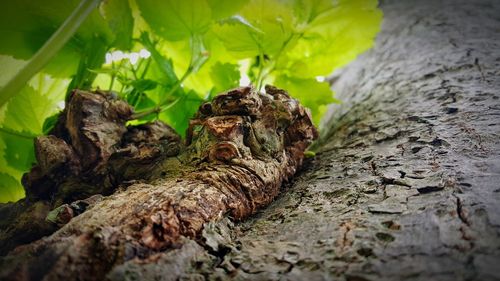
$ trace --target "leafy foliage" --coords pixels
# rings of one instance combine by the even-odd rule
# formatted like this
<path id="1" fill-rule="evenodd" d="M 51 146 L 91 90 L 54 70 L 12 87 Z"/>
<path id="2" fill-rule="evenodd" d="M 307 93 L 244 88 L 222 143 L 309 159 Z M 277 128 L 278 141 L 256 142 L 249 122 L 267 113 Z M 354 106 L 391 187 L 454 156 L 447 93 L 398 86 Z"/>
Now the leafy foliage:
<path id="1" fill-rule="evenodd" d="M 43 45 L 77 6 L 80 1 L 76 0 L 63 1 L 53 0 L 36 1 L 26 0 L 18 1 L 2 1 L 2 17 L 0 17 L 0 38 L 7 38 L 0 45 L 0 53 L 9 55 L 17 59 L 27 60 Z M 103 44 L 106 44 L 114 38 L 113 34 L 105 20 L 98 11 L 94 11 L 80 27 L 75 35 L 57 55 L 53 58 L 51 63 L 47 66 L 46 71 L 56 76 L 68 77 L 74 73 L 78 64 L 80 52 L 84 49 L 85 43 L 95 37 L 101 38 Z"/>
<path id="2" fill-rule="evenodd" d="M 312 110 L 314 121 L 318 123 L 328 103 L 336 102 L 327 82 L 316 77 L 327 75 L 350 61 L 373 44 L 373 39 L 379 29 L 381 17 L 376 0 L 164 0 L 102 0 L 98 8 L 92 11 L 71 38 L 47 65 L 40 65 L 41 72 L 36 75 L 4 106 L 0 108 L 0 202 L 15 201 L 23 196 L 19 178 L 34 164 L 33 138 L 49 132 L 62 108 L 65 95 L 74 88 L 90 89 L 97 87 L 115 92 L 135 107 L 134 124 L 159 119 L 170 124 L 180 133 L 184 133 L 189 119 L 201 103 L 219 93 L 242 84 L 251 84 L 260 89 L 268 82 L 285 89 Z M 52 35 L 72 12 L 78 12 L 79 0 L 58 1 L 54 0 L 33 1 L 22 0 L 1 3 L 3 15 L 0 19 L 0 37 L 8 39 L 0 45 L 0 86 L 16 78 L 15 73 L 24 68 L 29 60 Z"/>
<path id="3" fill-rule="evenodd" d="M 211 21 L 211 10 L 207 1 L 189 0 L 180 1 L 172 0 L 159 1 L 153 0 L 138 0 L 137 3 L 142 15 L 152 29 L 159 35 L 168 40 L 175 41 L 186 39 L 205 33 L 209 28 Z"/>

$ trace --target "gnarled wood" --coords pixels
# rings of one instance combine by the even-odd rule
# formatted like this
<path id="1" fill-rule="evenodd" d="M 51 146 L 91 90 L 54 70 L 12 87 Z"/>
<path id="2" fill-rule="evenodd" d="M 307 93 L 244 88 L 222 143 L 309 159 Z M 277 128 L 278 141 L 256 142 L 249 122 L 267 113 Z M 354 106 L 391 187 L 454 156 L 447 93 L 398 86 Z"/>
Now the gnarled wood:
<path id="1" fill-rule="evenodd" d="M 65 131 L 57 136 L 41 137 L 36 141 L 39 164 L 25 177 L 30 199 L 53 197 L 49 204 L 65 202 L 78 196 L 110 192 L 117 187 L 116 179 L 127 180 L 140 179 L 143 181 L 122 187 L 108 197 L 96 196 L 63 205 L 47 214 L 48 222 L 64 226 L 52 235 L 28 245 L 17 248 L 1 261 L 1 277 L 8 279 L 28 279 L 68 280 L 77 277 L 88 280 L 100 280 L 113 268 L 133 258 L 150 259 L 156 253 L 180 246 L 182 237 L 198 238 L 206 222 L 220 219 L 226 215 L 235 220 L 242 220 L 271 202 L 278 194 L 282 183 L 289 180 L 301 165 L 305 149 L 317 136 L 308 111 L 282 90 L 268 86 L 264 95 L 247 86 L 218 96 L 209 104 L 204 104 L 190 126 L 186 148 L 180 145 L 178 136 L 167 126 L 157 122 L 126 129 L 125 122 L 131 111 L 127 105 L 106 93 L 74 92 L 63 120 Z M 88 190 L 82 190 L 79 179 L 84 187 L 93 186 Z M 38 192 L 41 185 L 44 192 Z"/>

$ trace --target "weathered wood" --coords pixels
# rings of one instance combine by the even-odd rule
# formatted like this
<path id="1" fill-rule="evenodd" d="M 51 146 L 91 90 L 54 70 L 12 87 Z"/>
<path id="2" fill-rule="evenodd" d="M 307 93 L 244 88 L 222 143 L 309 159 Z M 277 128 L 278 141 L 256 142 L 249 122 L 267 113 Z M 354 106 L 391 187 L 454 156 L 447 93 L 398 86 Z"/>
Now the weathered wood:
<path id="1" fill-rule="evenodd" d="M 70 280 L 77 277 L 83 280 L 102 280 L 110 270 L 131 259 L 154 260 L 157 253 L 181 247 L 185 237 L 198 238 L 205 223 L 228 216 L 237 221 L 244 219 L 272 201 L 279 193 L 281 185 L 293 176 L 302 163 L 305 150 L 317 136 L 308 111 L 282 90 L 268 86 L 264 95 L 247 86 L 218 96 L 210 103 L 204 104 L 190 126 L 186 147 L 178 148 L 173 156 L 169 154 L 169 144 L 177 144 L 179 139 L 168 126 L 156 122 L 126 129 L 125 122 L 131 111 L 127 105 L 106 93 L 73 92 L 63 119 L 67 133 L 58 134 L 62 139 L 53 136 L 40 138 L 36 143 L 39 163 L 26 177 L 30 200 L 52 198 L 51 204 L 80 196 L 115 191 L 111 196 L 94 196 L 61 206 L 47 214 L 47 221 L 63 227 L 52 235 L 27 245 L 18 247 L 0 261 L 0 277 L 9 280 L 30 280 L 43 278 L 49 280 Z M 118 177 L 128 180 L 139 178 L 142 182 L 119 188 L 110 181 Z M 83 190 L 78 181 L 85 187 L 89 186 L 91 190 Z M 22 230 L 31 232 L 23 223 Z M 134 177 L 126 177 L 130 169 Z M 45 187 L 42 192 L 36 192 L 40 186 Z M 112 114 L 117 110 L 127 114 Z"/>
<path id="2" fill-rule="evenodd" d="M 74 90 L 68 100 L 68 105 L 60 116 L 55 127 L 48 136 L 38 137 L 35 141 L 35 153 L 38 163 L 22 178 L 27 197 L 15 203 L 2 205 L 0 211 L 2 218 L 0 225 L 0 255 L 5 254 L 16 246 L 36 240 L 55 231 L 61 223 L 67 222 L 72 216 L 83 212 L 88 202 L 83 201 L 68 205 L 76 200 L 82 200 L 96 194 L 108 195 L 114 192 L 119 185 L 124 186 L 127 180 L 148 180 L 161 175 L 152 168 L 154 163 L 161 162 L 167 158 L 178 154 L 182 145 L 178 134 L 170 127 L 159 122 L 127 127 L 126 122 L 132 114 L 132 109 L 126 102 L 119 100 L 115 94 L 98 91 L 92 93 Z M 60 208 L 49 214 L 52 209 L 60 206 Z M 49 220 L 44 219 L 49 216 Z"/>

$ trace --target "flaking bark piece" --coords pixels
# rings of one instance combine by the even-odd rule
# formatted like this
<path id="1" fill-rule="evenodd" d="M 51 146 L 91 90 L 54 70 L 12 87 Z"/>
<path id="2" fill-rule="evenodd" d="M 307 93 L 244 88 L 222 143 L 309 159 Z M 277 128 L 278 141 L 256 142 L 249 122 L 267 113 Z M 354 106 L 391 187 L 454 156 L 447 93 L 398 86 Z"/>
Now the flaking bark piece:
<path id="1" fill-rule="evenodd" d="M 90 168 L 97 172 L 107 161 L 107 160 L 115 150 L 116 145 L 120 143 L 123 135 L 127 130 L 125 124 L 133 112 L 132 108 L 124 101 L 117 98 L 117 96 L 111 93 L 97 91 L 93 93 L 77 90 L 72 92 L 66 111 L 66 128 L 69 134 L 71 140 L 71 144 L 77 153 L 81 158 L 82 169 L 86 170 Z"/>
<path id="2" fill-rule="evenodd" d="M 241 87 L 228 91 L 227 93 L 221 94 L 215 97 L 211 104 L 212 115 L 243 115 L 256 116 L 259 111 L 261 103 L 261 99 L 259 97 L 257 92 L 253 91 L 251 87 Z"/>
<path id="3" fill-rule="evenodd" d="M 162 156 L 165 157 L 177 155 L 181 148 L 181 137 L 175 130 L 166 124 L 160 121 L 155 121 L 153 122 L 129 127 L 128 132 L 124 135 L 121 147 L 114 156 L 116 157 L 121 156 L 125 153 L 130 153 L 132 158 L 141 159 L 151 159 Z"/>
<path id="4" fill-rule="evenodd" d="M 37 160 L 37 163 L 42 171 L 45 173 L 49 173 L 63 165 L 69 162 L 72 167 L 73 172 L 76 173 L 78 172 L 79 161 L 76 156 L 72 148 L 63 140 L 51 135 L 48 136 L 40 136 L 35 139 L 35 156 Z"/>

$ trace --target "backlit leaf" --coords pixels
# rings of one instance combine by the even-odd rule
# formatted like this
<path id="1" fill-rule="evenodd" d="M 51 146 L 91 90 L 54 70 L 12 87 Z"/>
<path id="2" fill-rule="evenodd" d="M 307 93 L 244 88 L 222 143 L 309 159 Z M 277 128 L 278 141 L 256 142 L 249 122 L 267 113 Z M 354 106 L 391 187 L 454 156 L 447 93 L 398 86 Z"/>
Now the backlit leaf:
<path id="1" fill-rule="evenodd" d="M 100 10 L 103 17 L 107 22 L 115 37 L 113 44 L 116 48 L 124 50 L 129 50 L 132 46 L 132 37 L 134 22 L 131 9 L 128 0 L 103 0 L 100 7 Z"/>
<path id="2" fill-rule="evenodd" d="M 24 191 L 18 180 L 10 175 L 2 172 L 0 172 L 0 203 L 11 202 L 15 202 L 23 197 L 24 197 Z"/>
<path id="3" fill-rule="evenodd" d="M 206 0 L 165 0 L 161 1 L 151 0 L 136 0 L 137 4 L 140 10 L 142 16 L 153 30 L 159 35 L 169 40 L 175 41 L 185 39 L 195 34 L 202 34 L 207 31 L 211 23 L 211 10 Z"/>
<path id="4" fill-rule="evenodd" d="M 79 4 L 80 0 L 69 0 L 65 1 L 51 0 L 38 1 L 24 0 L 17 1 L 3 1 L 1 5 L 0 28 L 0 38 L 8 38 L 8 40 L 3 40 L 0 46 L 0 54 L 10 55 L 17 59 L 27 60 L 45 43 Z M 73 37 L 59 53 L 53 59 L 45 69 L 48 72 L 59 77 L 68 76 L 76 69 L 80 52 L 84 47 L 86 41 L 94 37 L 100 37 L 103 43 L 111 42 L 114 37 L 107 24 L 97 10 L 94 10 L 84 22 Z"/>
<path id="5" fill-rule="evenodd" d="M 224 63 L 224 64 L 218 62 L 212 66 L 210 74 L 212 80 L 216 91 L 218 93 L 237 87 L 239 84 L 240 77 L 240 73 L 238 68 L 239 66 L 234 64 Z"/>
<path id="6" fill-rule="evenodd" d="M 318 126 L 320 120 L 326 109 L 326 105 L 337 101 L 333 97 L 333 93 L 330 88 L 329 84 L 326 82 L 319 82 L 314 79 L 291 77 L 283 75 L 277 78 L 274 84 L 278 87 L 285 89 L 292 96 L 300 101 L 305 106 L 311 110 L 314 123 Z"/>
<path id="7" fill-rule="evenodd" d="M 232 16 L 240 10 L 248 1 L 249 0 L 208 0 L 208 4 L 210 5 L 212 13 L 212 18 L 216 20 L 227 18 Z"/>
<path id="8" fill-rule="evenodd" d="M 282 1 L 251 0 L 248 4 L 243 7 L 237 17 L 241 17 L 239 21 L 226 21 L 216 26 L 214 30 L 229 51 L 237 58 L 248 58 L 260 55 L 273 55 L 279 52 L 285 43 L 295 33 L 293 22 L 294 20 L 293 11 L 288 4 Z"/>

